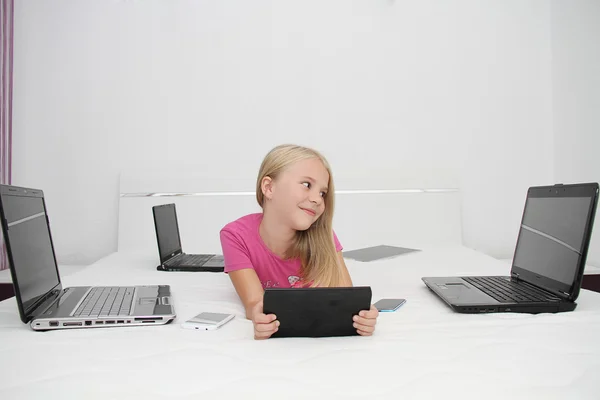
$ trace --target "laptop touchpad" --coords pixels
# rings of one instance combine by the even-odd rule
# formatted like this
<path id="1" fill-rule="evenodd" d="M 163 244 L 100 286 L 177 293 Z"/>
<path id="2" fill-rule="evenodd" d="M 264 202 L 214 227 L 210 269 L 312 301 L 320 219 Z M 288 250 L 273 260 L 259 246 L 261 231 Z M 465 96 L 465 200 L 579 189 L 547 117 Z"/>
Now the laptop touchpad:
<path id="1" fill-rule="evenodd" d="M 469 289 L 469 287 L 463 283 L 457 282 L 449 282 L 451 283 L 438 284 L 438 288 L 439 287 L 442 289 L 446 289 L 455 288 L 460 289 L 464 288 Z"/>
<path id="2" fill-rule="evenodd" d="M 154 297 L 145 297 L 139 299 L 139 304 L 142 305 L 153 305 L 157 304 L 158 298 Z"/>

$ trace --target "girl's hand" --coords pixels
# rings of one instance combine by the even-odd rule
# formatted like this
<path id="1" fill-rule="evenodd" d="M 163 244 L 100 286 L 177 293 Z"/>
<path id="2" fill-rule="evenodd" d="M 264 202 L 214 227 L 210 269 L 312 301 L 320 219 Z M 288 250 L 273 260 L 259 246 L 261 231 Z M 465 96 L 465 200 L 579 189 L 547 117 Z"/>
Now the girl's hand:
<path id="1" fill-rule="evenodd" d="M 379 313 L 377 309 L 372 305 L 369 311 L 360 311 L 359 315 L 353 316 L 353 326 L 357 329 L 357 333 L 362 336 L 370 336 L 373 334 Z"/>
<path id="2" fill-rule="evenodd" d="M 258 340 L 268 338 L 277 331 L 280 323 L 276 320 L 276 316 L 272 314 L 267 315 L 263 313 L 263 301 L 258 302 L 253 309 L 252 316 L 252 320 L 254 327 L 254 338 Z"/>

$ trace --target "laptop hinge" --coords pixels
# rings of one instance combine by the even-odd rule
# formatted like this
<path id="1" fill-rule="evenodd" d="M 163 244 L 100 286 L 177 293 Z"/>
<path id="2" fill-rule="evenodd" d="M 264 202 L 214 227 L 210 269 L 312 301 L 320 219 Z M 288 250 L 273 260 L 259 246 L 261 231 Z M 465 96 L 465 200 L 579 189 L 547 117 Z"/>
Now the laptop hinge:
<path id="1" fill-rule="evenodd" d="M 64 294 L 68 289 L 54 289 L 48 293 L 44 298 L 40 300 L 34 308 L 35 311 L 30 314 L 36 317 L 43 314 L 53 305 L 58 301 L 59 301 Z M 47 302 L 50 301 L 50 303 Z"/>
<path id="2" fill-rule="evenodd" d="M 511 275 L 512 278 L 518 281 L 519 279 L 520 281 L 519 274 L 515 272 L 514 271 Z"/>

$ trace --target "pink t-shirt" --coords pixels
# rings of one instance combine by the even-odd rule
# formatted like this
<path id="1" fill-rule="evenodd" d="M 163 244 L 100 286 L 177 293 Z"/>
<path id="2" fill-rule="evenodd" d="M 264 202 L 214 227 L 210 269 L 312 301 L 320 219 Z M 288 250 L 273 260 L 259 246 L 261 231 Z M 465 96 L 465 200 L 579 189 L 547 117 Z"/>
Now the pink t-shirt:
<path id="1" fill-rule="evenodd" d="M 220 232 L 220 237 L 225 264 L 225 273 L 248 268 L 255 270 L 263 288 L 280 288 L 301 287 L 302 283 L 299 275 L 301 264 L 300 259 L 283 260 L 269 249 L 260 237 L 259 228 L 263 216 L 262 212 L 242 217 L 226 225 Z M 335 233 L 333 233 L 336 252 L 342 251 L 342 247 Z"/>

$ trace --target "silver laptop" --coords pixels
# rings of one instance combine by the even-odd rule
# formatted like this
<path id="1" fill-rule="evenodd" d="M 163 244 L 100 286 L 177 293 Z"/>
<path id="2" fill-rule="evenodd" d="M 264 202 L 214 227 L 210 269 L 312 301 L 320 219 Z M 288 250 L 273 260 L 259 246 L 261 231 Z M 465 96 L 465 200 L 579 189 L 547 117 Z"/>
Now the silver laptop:
<path id="1" fill-rule="evenodd" d="M 0 210 L 2 226 L 15 293 L 21 320 L 35 330 L 72 329 L 165 324 L 174 320 L 176 316 L 171 300 L 170 285 L 165 285 L 98 287 L 75 287 L 63 288 L 56 261 L 43 192 L 39 190 L 5 185 L 0 185 Z"/>

